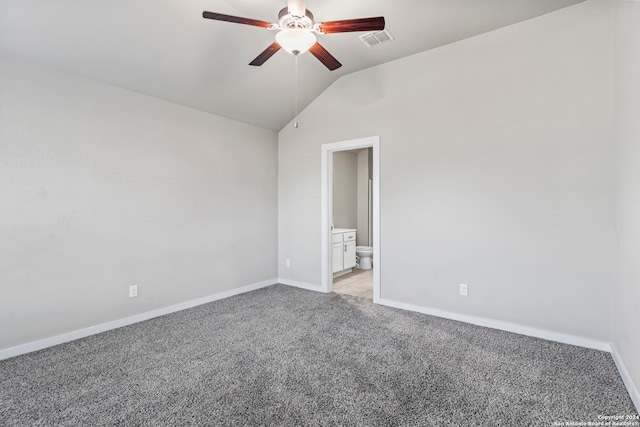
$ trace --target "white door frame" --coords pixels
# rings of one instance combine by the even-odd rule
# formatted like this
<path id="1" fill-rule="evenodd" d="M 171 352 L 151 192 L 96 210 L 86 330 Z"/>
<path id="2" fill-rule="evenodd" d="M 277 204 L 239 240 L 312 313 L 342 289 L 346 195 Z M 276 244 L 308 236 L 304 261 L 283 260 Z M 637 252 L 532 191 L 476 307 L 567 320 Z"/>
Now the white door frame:
<path id="1" fill-rule="evenodd" d="M 329 293 L 332 289 L 333 275 L 331 269 L 331 224 L 333 220 L 333 152 L 373 147 L 373 223 L 372 232 L 374 253 L 373 274 L 373 303 L 379 303 L 380 297 L 380 268 L 381 264 L 380 249 L 380 189 L 379 146 L 380 136 L 375 136 L 358 139 L 324 144 L 321 147 L 321 278 L 321 292 Z"/>

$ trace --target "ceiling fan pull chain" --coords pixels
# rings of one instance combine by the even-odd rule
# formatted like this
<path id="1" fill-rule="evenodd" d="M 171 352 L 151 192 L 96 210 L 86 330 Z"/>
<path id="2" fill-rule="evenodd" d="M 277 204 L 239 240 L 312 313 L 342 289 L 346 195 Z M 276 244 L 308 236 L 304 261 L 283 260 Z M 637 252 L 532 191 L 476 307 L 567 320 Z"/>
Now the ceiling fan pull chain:
<path id="1" fill-rule="evenodd" d="M 298 128 L 298 123 L 297 119 L 298 113 L 298 55 L 295 55 L 295 76 L 294 81 L 295 86 L 294 90 L 295 94 L 295 109 L 294 124 L 294 128 Z"/>

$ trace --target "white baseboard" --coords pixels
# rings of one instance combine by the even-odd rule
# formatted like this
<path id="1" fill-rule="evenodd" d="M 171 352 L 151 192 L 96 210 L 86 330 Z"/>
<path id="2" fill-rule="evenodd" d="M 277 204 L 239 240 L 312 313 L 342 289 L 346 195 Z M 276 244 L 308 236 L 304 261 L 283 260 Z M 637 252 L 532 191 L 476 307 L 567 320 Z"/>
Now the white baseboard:
<path id="1" fill-rule="evenodd" d="M 426 314 L 476 325 L 515 333 L 528 336 L 594 349 L 608 352 L 612 351 L 610 343 L 572 335 L 519 325 L 512 323 L 500 321 L 473 316 L 469 316 L 443 310 L 419 306 L 383 299 L 378 299 L 378 304 Z"/>
<path id="2" fill-rule="evenodd" d="M 205 297 L 146 312 L 82 329 L 47 338 L 21 345 L 1 350 L 0 351 L 0 360 L 28 353 L 85 337 L 118 328 L 194 307 L 211 302 L 266 287 L 277 283 L 277 279 L 273 279 L 218 293 Z"/>
<path id="3" fill-rule="evenodd" d="M 320 285 L 306 283 L 304 282 L 296 281 L 282 278 L 278 278 L 278 283 L 286 285 L 299 288 L 313 291 L 322 292 L 322 289 Z"/>
<path id="4" fill-rule="evenodd" d="M 632 400 L 635 406 L 636 410 L 640 413 L 640 394 L 633 381 L 616 348 L 614 344 L 611 344 L 612 351 L 611 354 L 623 381 Z"/>

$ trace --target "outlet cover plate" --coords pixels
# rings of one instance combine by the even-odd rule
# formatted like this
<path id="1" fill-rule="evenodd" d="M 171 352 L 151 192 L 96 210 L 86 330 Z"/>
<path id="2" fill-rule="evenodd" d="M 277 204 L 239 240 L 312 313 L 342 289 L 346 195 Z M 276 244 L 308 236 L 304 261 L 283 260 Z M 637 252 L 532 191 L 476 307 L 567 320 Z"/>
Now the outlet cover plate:
<path id="1" fill-rule="evenodd" d="M 464 296 L 468 296 L 468 288 L 467 284 L 461 284 L 459 285 L 460 291 L 460 295 Z"/>

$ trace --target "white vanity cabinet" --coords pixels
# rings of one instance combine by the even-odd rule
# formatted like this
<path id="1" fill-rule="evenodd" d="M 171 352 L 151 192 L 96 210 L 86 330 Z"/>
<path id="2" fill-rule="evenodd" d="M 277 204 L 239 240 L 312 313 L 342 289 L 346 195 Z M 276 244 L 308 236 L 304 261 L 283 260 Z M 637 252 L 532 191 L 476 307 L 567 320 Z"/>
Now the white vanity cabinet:
<path id="1" fill-rule="evenodd" d="M 334 229 L 332 236 L 332 272 L 334 273 L 349 272 L 356 264 L 356 230 L 352 229 Z"/>

